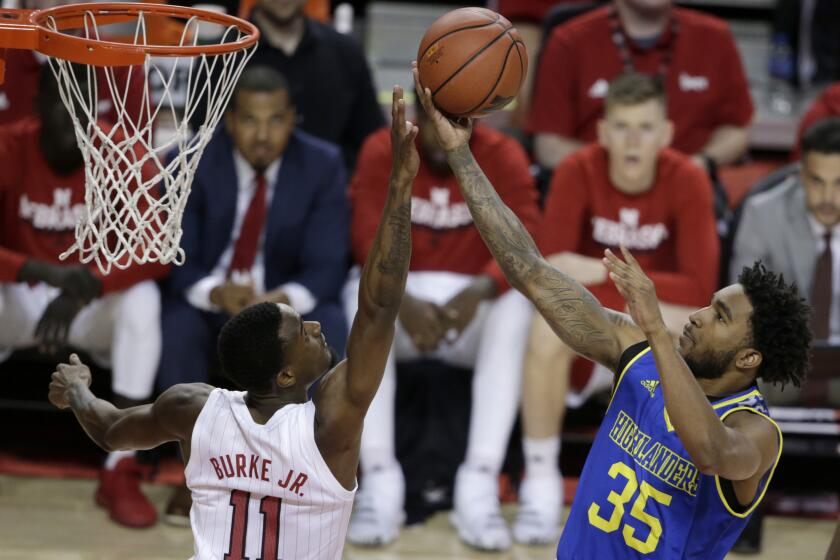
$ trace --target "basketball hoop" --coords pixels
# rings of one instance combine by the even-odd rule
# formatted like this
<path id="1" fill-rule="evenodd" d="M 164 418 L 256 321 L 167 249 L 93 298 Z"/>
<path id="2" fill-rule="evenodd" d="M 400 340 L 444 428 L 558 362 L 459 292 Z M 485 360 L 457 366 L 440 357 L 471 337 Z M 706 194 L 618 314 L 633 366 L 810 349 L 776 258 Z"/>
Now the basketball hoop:
<path id="1" fill-rule="evenodd" d="M 182 233 L 181 221 L 198 161 L 229 101 L 238 78 L 254 51 L 260 33 L 252 23 L 224 14 L 174 5 L 134 3 L 86 3 L 65 5 L 38 11 L 0 10 L 0 84 L 3 76 L 3 52 L 5 48 L 29 49 L 48 55 L 63 101 L 72 118 L 85 165 L 86 190 L 85 199 L 86 213 L 76 226 L 76 242 L 59 257 L 64 259 L 78 251 L 81 263 L 95 261 L 102 272 L 150 262 L 183 264 L 185 256 L 179 244 Z M 97 121 L 99 80 L 105 80 L 117 120 L 105 127 Z M 153 128 L 158 118 L 166 116 L 172 124 L 172 134 L 163 144 L 154 142 Z M 142 102 L 138 112 L 126 109 L 131 81 L 142 81 Z M 169 24 L 170 33 L 152 33 Z M 188 125 L 197 119 L 200 123 L 193 132 Z"/>

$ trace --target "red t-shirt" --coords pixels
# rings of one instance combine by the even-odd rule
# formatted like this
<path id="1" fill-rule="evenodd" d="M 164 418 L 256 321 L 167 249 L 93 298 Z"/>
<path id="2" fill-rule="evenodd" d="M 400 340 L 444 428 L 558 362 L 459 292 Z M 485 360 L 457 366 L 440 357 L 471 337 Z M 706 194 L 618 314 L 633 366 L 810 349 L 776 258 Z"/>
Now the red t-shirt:
<path id="1" fill-rule="evenodd" d="M 655 76 L 659 70 L 660 61 L 669 48 L 673 50 L 665 82 L 669 116 L 675 124 L 673 147 L 687 154 L 695 154 L 707 143 L 713 131 L 721 125 L 746 126 L 752 118 L 753 106 L 739 53 L 726 23 L 716 18 L 691 10 L 672 8 L 678 25 L 676 37 L 669 26 L 652 49 L 641 50 L 628 38 L 627 43 L 636 70 Z M 623 72 L 621 56 L 611 37 L 610 7 L 597 9 L 556 28 L 545 46 L 536 78 L 534 96 L 527 126 L 531 132 L 555 134 L 587 142 L 596 140 L 596 125 L 603 112 L 603 103 L 610 81 Z"/>
<path id="2" fill-rule="evenodd" d="M 655 181 L 651 189 L 639 195 L 627 195 L 613 187 L 608 177 L 607 151 L 598 145 L 589 145 L 567 157 L 555 171 L 548 195 L 539 238 L 540 249 L 545 256 L 563 252 L 571 252 L 592 258 L 601 258 L 605 248 L 617 249 L 621 241 L 630 250 L 653 281 L 660 299 L 669 303 L 694 306 L 707 305 L 716 287 L 719 263 L 719 244 L 713 211 L 712 188 L 706 175 L 685 156 L 674 150 L 664 149 L 658 157 Z M 608 308 L 623 309 L 626 303 L 608 279 L 602 284 L 589 286 L 590 291 Z"/>
<path id="3" fill-rule="evenodd" d="M 497 0 L 496 10 L 511 21 L 526 20 L 539 24 L 551 8 L 558 4 L 565 3 L 573 3 L 580 2 L 580 0 Z"/>
<path id="4" fill-rule="evenodd" d="M 494 278 L 500 291 L 506 287 L 503 274 L 489 252 L 475 227 L 453 174 L 440 175 L 433 172 L 421 158 L 419 171 L 412 188 L 412 253 L 410 271 L 447 271 L 472 275 L 484 273 Z M 475 124 L 470 146 L 476 159 L 502 199 L 532 232 L 535 228 L 539 215 L 536 190 L 528 168 L 528 159 L 523 149 L 515 140 L 486 126 Z M 373 242 L 387 195 L 391 163 L 390 129 L 384 127 L 370 135 L 363 145 L 349 190 L 352 208 L 351 237 L 354 258 L 358 264 L 364 263 Z"/>
<path id="5" fill-rule="evenodd" d="M 59 256 L 75 242 L 75 223 L 84 213 L 85 173 L 83 167 L 67 175 L 59 175 L 52 171 L 43 156 L 39 145 L 40 121 L 34 116 L 0 127 L 0 253 L 0 283 L 16 282 L 20 268 L 29 257 L 64 265 L 79 264 L 78 251 L 65 261 L 59 260 Z M 109 275 L 102 275 L 94 264 L 90 262 L 89 267 L 102 281 L 103 293 L 122 290 L 140 281 L 163 276 L 169 267 L 157 264 L 130 267 L 124 270 L 113 267 Z"/>
<path id="6" fill-rule="evenodd" d="M 5 124 L 35 114 L 35 102 L 42 65 L 31 51 L 8 49 L 6 55 L 5 81 L 0 87 L 0 124 Z M 114 67 L 115 85 L 121 96 L 126 95 L 125 102 L 126 110 L 133 122 L 142 125 L 148 122 L 148 112 L 142 110 L 145 86 L 142 67 L 134 67 L 129 81 L 129 67 Z M 116 123 L 118 115 L 111 96 L 110 89 L 103 68 L 97 68 L 97 79 L 99 106 L 98 117 L 106 122 Z M 130 86 L 125 89 L 126 82 Z"/>
<path id="7" fill-rule="evenodd" d="M 794 159 L 799 159 L 799 154 L 801 147 L 801 141 L 804 134 L 810 127 L 818 121 L 828 117 L 835 117 L 840 116 L 840 83 L 835 83 L 827 88 L 811 105 L 801 120 L 798 132 L 796 143 L 793 154 Z"/>

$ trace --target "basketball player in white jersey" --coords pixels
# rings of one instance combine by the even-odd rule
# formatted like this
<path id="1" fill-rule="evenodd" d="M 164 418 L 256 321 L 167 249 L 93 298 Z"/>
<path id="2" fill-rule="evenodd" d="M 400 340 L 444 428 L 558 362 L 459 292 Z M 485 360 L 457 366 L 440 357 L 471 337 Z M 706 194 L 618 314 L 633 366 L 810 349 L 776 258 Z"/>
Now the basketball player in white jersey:
<path id="1" fill-rule="evenodd" d="M 418 156 L 414 142 L 418 129 L 406 120 L 402 90 L 395 86 L 392 107 L 392 168 L 388 197 L 372 249 L 364 267 L 359 294 L 359 308 L 349 336 L 346 359 L 327 372 L 332 356 L 317 322 L 303 322 L 297 312 L 284 304 L 264 303 L 251 306 L 229 320 L 219 336 L 218 353 L 226 375 L 245 392 L 231 392 L 200 383 L 176 385 L 164 392 L 153 404 L 121 410 L 90 393 L 90 370 L 74 355 L 54 373 L 48 398 L 59 408 L 71 408 L 88 435 L 103 449 L 148 449 L 169 441 L 179 441 L 186 464 L 186 479 L 194 500 L 190 514 L 195 543 L 195 559 L 245 559 L 321 560 L 341 558 L 355 490 L 361 432 L 366 411 L 379 386 L 393 337 L 395 322 L 404 290 L 411 251 L 410 226 L 411 185 L 418 169 Z M 307 401 L 307 388 L 321 378 L 311 401 Z"/>

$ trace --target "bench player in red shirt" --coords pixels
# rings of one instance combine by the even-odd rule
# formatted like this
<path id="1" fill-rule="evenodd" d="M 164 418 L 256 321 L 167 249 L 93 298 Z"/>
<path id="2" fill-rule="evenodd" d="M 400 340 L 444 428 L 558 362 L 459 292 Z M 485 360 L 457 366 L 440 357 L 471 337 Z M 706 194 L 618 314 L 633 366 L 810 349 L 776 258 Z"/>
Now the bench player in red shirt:
<path id="1" fill-rule="evenodd" d="M 673 147 L 695 158 L 696 163 L 707 166 L 710 159 L 716 165 L 730 164 L 740 158 L 748 148 L 748 129 L 753 113 L 753 105 L 739 54 L 727 25 L 717 18 L 691 10 L 673 7 L 673 0 L 616 0 L 607 6 L 591 11 L 555 29 L 545 44 L 536 78 L 528 128 L 535 136 L 535 154 L 541 165 L 552 170 L 560 161 L 585 143 L 594 141 L 609 82 L 623 72 L 635 71 L 653 76 L 663 84 L 668 100 L 668 114 L 675 127 Z"/>
<path id="2" fill-rule="evenodd" d="M 167 267 L 156 264 L 136 266 L 102 275 L 94 265 L 81 265 L 75 253 L 68 261 L 59 261 L 59 255 L 73 244 L 76 222 L 85 211 L 85 169 L 71 118 L 60 98 L 57 84 L 50 68 L 43 65 L 35 101 L 36 115 L 0 127 L 0 312 L 0 359 L 6 359 L 13 349 L 37 345 L 50 354 L 62 351 L 67 344 L 89 352 L 98 362 L 112 367 L 114 399 L 118 407 L 132 406 L 145 401 L 151 395 L 161 349 L 159 292 L 153 280 L 166 274 Z M 96 499 L 118 523 L 138 527 L 152 525 L 156 519 L 155 509 L 141 493 L 139 485 L 142 471 L 131 453 L 111 453 L 105 462 Z"/>

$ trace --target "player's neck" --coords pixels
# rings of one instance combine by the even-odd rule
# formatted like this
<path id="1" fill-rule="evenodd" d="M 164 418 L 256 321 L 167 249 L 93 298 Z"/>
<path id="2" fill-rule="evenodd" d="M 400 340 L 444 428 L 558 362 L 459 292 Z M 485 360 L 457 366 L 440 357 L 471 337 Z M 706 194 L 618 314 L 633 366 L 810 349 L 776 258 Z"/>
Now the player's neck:
<path id="1" fill-rule="evenodd" d="M 714 379 L 696 379 L 704 393 L 709 397 L 724 397 L 741 392 L 753 385 L 755 381 L 751 377 L 747 377 L 743 372 L 736 371 L 728 371 L 718 378 Z"/>
<path id="2" fill-rule="evenodd" d="M 640 10 L 630 6 L 628 2 L 619 0 L 615 3 L 622 25 L 626 34 L 630 37 L 636 39 L 642 39 L 654 37 L 661 35 L 665 30 L 669 20 L 670 14 L 670 8 L 661 10 Z"/>
<path id="3" fill-rule="evenodd" d="M 305 32 L 305 16 L 301 15 L 297 17 L 292 18 L 287 21 L 280 21 L 269 16 L 261 10 L 256 10 L 253 17 L 255 22 L 260 29 L 263 39 L 273 47 L 282 51 L 288 56 L 292 56 L 297 49 L 302 39 Z"/>
<path id="4" fill-rule="evenodd" d="M 641 194 L 650 190 L 653 186 L 655 175 L 655 169 L 648 174 L 633 178 L 622 175 L 615 166 L 611 165 L 609 169 L 609 179 L 613 186 L 620 192 L 630 195 Z"/>
<path id="5" fill-rule="evenodd" d="M 289 391 L 274 395 L 258 395 L 251 392 L 246 393 L 245 402 L 255 422 L 262 424 L 266 423 L 278 410 L 289 404 L 299 404 L 306 401 L 306 391 L 297 391 L 287 390 Z"/>

